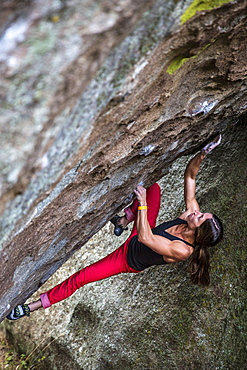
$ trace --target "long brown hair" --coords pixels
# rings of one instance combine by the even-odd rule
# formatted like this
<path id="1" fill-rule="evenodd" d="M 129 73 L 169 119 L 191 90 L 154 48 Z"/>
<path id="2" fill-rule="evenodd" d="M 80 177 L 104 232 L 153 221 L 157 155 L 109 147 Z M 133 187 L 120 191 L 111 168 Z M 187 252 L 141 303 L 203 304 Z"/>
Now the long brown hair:
<path id="1" fill-rule="evenodd" d="M 196 284 L 206 286 L 210 285 L 210 265 L 208 247 L 214 246 L 222 240 L 223 236 L 223 227 L 222 223 L 219 218 L 215 215 L 213 215 L 213 218 L 205 220 L 196 230 L 195 235 L 195 249 L 192 255 L 189 267 L 191 280 L 193 284 Z"/>

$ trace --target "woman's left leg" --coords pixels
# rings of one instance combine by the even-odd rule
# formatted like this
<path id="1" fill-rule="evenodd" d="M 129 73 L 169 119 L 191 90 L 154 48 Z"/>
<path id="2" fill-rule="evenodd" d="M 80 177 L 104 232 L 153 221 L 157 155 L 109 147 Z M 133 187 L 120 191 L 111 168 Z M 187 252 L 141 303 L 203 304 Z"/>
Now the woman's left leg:
<path id="1" fill-rule="evenodd" d="M 53 304 L 63 300 L 70 296 L 78 289 L 88 283 L 104 279 L 108 277 L 122 273 L 135 273 L 139 272 L 128 266 L 127 259 L 127 252 L 130 239 L 126 239 L 128 240 L 119 248 L 101 260 L 89 266 L 88 266 L 77 272 L 64 281 L 48 291 L 40 295 L 40 300 L 26 304 L 16 306 L 9 314 L 7 318 L 11 320 L 15 320 L 25 316 L 29 316 L 31 312 L 41 308 L 48 308 Z"/>
<path id="2" fill-rule="evenodd" d="M 137 234 L 136 225 L 136 221 L 130 236 L 122 246 L 112 253 L 96 263 L 77 272 L 70 277 L 47 292 L 43 293 L 40 297 L 42 299 L 27 305 L 22 305 L 22 307 L 26 306 L 29 311 L 23 315 L 17 316 L 15 311 L 18 306 L 10 314 L 11 319 L 17 319 L 25 315 L 29 315 L 29 312 L 41 308 L 47 308 L 56 303 L 72 295 L 77 289 L 90 282 L 101 280 L 114 275 L 127 272 L 134 273 L 141 272 L 130 268 L 127 262 L 127 252 L 129 243 L 132 237 Z M 148 209 L 147 216 L 151 228 L 155 227 L 156 221 L 160 206 L 160 188 L 158 184 L 154 184 L 147 189 L 147 201 Z M 134 201 L 131 206 L 127 208 L 126 216 L 129 221 L 132 221 L 136 219 L 138 202 Z M 14 318 L 11 317 L 13 313 Z"/>
<path id="3" fill-rule="evenodd" d="M 40 300 L 26 304 L 16 306 L 9 314 L 7 318 L 11 320 L 15 320 L 25 316 L 29 316 L 31 312 L 41 308 L 48 308 L 53 304 L 63 300 L 73 294 L 78 289 L 88 283 L 104 279 L 108 277 L 122 273 L 135 273 L 140 272 L 133 269 L 127 264 L 127 252 L 130 239 L 126 239 L 128 240 L 119 248 L 101 260 L 77 272 L 64 281 L 48 291 L 40 295 Z"/>
<path id="4" fill-rule="evenodd" d="M 68 297 L 72 295 L 76 290 L 85 285 L 91 282 L 98 281 L 109 277 L 117 274 L 130 272 L 135 273 L 139 272 L 129 267 L 126 256 L 129 242 L 129 238 L 123 245 L 113 252 L 104 258 L 97 262 L 77 272 L 64 281 L 45 293 L 40 296 L 43 308 L 47 308 L 56 303 L 63 300 Z"/>

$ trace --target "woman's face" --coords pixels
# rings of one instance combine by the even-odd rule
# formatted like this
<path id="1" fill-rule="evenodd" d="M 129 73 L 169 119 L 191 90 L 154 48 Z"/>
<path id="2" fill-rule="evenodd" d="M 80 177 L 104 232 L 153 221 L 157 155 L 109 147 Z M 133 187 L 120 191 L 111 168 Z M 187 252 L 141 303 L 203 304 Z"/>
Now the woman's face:
<path id="1" fill-rule="evenodd" d="M 213 218 L 213 215 L 210 213 L 204 213 L 195 210 L 195 211 L 187 216 L 187 220 L 188 226 L 192 229 L 194 229 L 198 227 L 207 219 Z"/>

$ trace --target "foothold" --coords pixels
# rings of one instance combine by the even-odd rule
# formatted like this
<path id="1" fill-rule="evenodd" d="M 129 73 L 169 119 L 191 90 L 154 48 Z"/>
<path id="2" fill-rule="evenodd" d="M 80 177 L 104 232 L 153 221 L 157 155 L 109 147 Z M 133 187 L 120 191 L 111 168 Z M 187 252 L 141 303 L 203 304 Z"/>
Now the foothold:
<path id="1" fill-rule="evenodd" d="M 206 114 L 214 108 L 218 103 L 218 101 L 216 100 L 212 100 L 205 98 L 196 98 L 191 101 L 188 107 L 188 112 L 190 116 L 194 116 L 203 113 L 201 114 Z"/>
<path id="2" fill-rule="evenodd" d="M 128 131 L 135 123 L 137 121 L 131 121 L 131 123 L 130 121 L 128 125 L 127 126 Z"/>
<path id="3" fill-rule="evenodd" d="M 140 151 L 140 155 L 142 155 L 146 156 L 153 152 L 153 151 L 155 148 L 155 146 L 153 145 L 147 145 L 147 146 L 141 149 Z"/>
<path id="4" fill-rule="evenodd" d="M 42 169 L 48 166 L 49 164 L 49 160 L 47 154 L 47 153 L 41 158 L 40 162 L 40 166 L 41 168 Z"/>

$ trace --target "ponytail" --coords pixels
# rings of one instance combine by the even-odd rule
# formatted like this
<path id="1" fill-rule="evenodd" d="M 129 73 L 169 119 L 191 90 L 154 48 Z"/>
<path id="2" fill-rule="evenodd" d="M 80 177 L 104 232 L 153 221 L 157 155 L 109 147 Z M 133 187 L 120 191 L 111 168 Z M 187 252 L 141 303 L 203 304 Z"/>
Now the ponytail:
<path id="1" fill-rule="evenodd" d="M 190 275 L 192 283 L 195 284 L 206 286 L 210 285 L 210 268 L 209 253 L 207 248 L 205 247 L 200 246 L 196 247 L 192 255 L 189 268 L 190 270 Z"/>
<path id="2" fill-rule="evenodd" d="M 189 267 L 191 280 L 193 284 L 196 284 L 206 286 L 210 285 L 210 260 L 209 262 L 210 256 L 207 247 L 214 246 L 222 240 L 223 234 L 223 226 L 220 220 L 217 216 L 213 215 L 213 218 L 205 220 L 196 230 L 195 235 L 195 249 L 192 255 Z"/>

